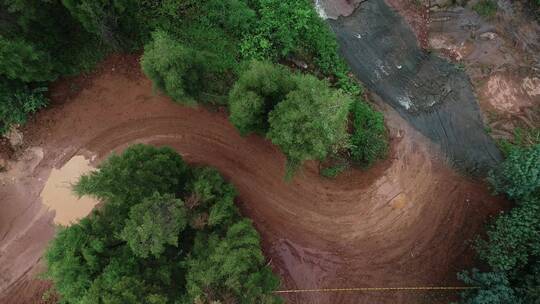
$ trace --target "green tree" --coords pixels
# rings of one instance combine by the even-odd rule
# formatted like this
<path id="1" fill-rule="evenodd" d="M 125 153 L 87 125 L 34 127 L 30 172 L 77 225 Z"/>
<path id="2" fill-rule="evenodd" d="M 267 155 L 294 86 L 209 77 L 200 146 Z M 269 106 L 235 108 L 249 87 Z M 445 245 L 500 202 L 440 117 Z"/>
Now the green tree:
<path id="1" fill-rule="evenodd" d="M 479 256 L 482 259 L 495 271 L 515 271 L 527 266 L 529 262 L 530 257 L 536 256 L 540 256 L 540 227 L 540 201 L 537 199 L 530 199 L 520 203 L 520 206 L 514 208 L 507 213 L 500 215 L 488 228 L 487 235 L 487 239 L 482 239 L 477 241 L 477 248 Z"/>
<path id="2" fill-rule="evenodd" d="M 465 292 L 463 295 L 465 299 L 462 303 L 465 304 L 495 304 L 520 303 L 519 299 L 510 285 L 509 281 L 504 273 L 479 272 L 477 269 L 473 269 L 470 273 L 466 271 L 462 272 L 457 277 L 467 284 L 481 288 Z"/>
<path id="3" fill-rule="evenodd" d="M 280 303 L 279 299 L 270 295 L 270 292 L 278 287 L 279 283 L 268 268 L 264 266 L 264 258 L 260 250 L 260 242 L 259 235 L 248 220 L 243 220 L 229 227 L 224 239 L 212 233 L 209 237 L 200 235 L 196 238 L 192 256 L 186 261 L 188 269 L 186 278 L 188 295 L 191 301 L 200 300 L 211 303 L 213 301 L 223 301 L 232 298 L 238 299 L 241 304 L 262 303 L 266 304 L 275 303 Z"/>
<path id="4" fill-rule="evenodd" d="M 539 153 L 540 145 L 529 147 L 517 147 L 513 148 L 507 158 L 497 169 L 490 173 L 490 180 L 497 191 L 503 193 L 516 200 L 516 206 L 510 211 L 499 216 L 488 227 L 487 238 L 477 240 L 476 247 L 479 257 L 488 264 L 492 271 L 481 273 L 476 271 L 470 276 L 466 273 L 460 277 L 464 282 L 481 288 L 464 294 L 464 303 L 537 303 L 540 295 L 540 194 L 538 184 L 538 173 L 540 169 Z"/>
<path id="5" fill-rule="evenodd" d="M 162 91 L 176 101 L 191 105 L 196 104 L 196 99 L 204 88 L 204 75 L 207 71 L 203 56 L 198 52 L 179 42 L 164 32 L 157 32 L 153 34 L 153 40 L 145 46 L 145 50 L 141 62 L 142 68 L 145 74 L 153 81 L 154 87 Z"/>
<path id="6" fill-rule="evenodd" d="M 145 258 L 151 254 L 157 257 L 163 253 L 166 245 L 178 246 L 178 238 L 180 233 L 186 227 L 187 221 L 186 212 L 182 201 L 169 194 L 162 195 L 158 193 L 154 193 L 154 195 L 133 206 L 130 210 L 128 219 L 125 226 L 120 235 L 121 238 L 127 242 L 133 252 L 138 256 Z"/>
<path id="7" fill-rule="evenodd" d="M 382 113 L 374 111 L 367 103 L 361 101 L 357 101 L 352 104 L 352 111 L 351 109 L 354 129 L 351 136 L 351 158 L 357 163 L 364 167 L 368 167 L 371 165 L 378 159 L 384 158 L 387 154 L 388 150 L 388 139 L 383 117 Z"/>
<path id="8" fill-rule="evenodd" d="M 74 190 L 78 195 L 91 195 L 99 199 L 125 202 L 130 204 L 139 203 L 141 199 L 151 196 L 155 192 L 164 193 L 181 193 L 190 173 L 188 168 L 182 159 L 175 151 L 168 147 L 155 148 L 147 145 L 138 144 L 132 146 L 121 155 L 112 155 L 99 166 L 99 170 L 81 177 L 79 182 L 75 185 Z"/>
<path id="9" fill-rule="evenodd" d="M 51 279 L 63 303 L 79 303 L 83 304 L 106 303 L 116 304 L 133 303 L 163 304 L 167 303 L 192 304 L 198 297 L 207 295 L 210 286 L 215 294 L 235 303 L 276 303 L 280 300 L 271 293 L 280 282 L 265 265 L 258 234 L 249 221 L 242 218 L 233 203 L 236 192 L 230 184 L 226 183 L 216 170 L 208 168 L 187 168 L 179 155 L 167 148 L 136 145 L 127 149 L 123 154 L 112 156 L 95 172 L 83 178 L 76 187 L 82 193 L 93 195 L 102 199 L 104 203 L 87 217 L 68 227 L 61 227 L 45 254 L 47 267 L 46 276 Z M 206 225 L 188 225 L 203 214 L 210 214 Z M 187 198 L 183 204 L 181 197 Z"/>
<path id="10" fill-rule="evenodd" d="M 130 0 L 62 0 L 62 2 L 76 20 L 78 20 L 87 31 L 96 35 L 104 42 L 113 48 L 119 50 L 136 48 L 142 45 L 143 38 L 148 36 L 149 30 L 145 25 L 145 21 L 140 13 L 143 8 L 140 1 Z"/>
<path id="11" fill-rule="evenodd" d="M 498 193 L 505 193 L 511 199 L 519 200 L 531 195 L 540 195 L 540 144 L 535 145 L 527 148 L 517 148 L 512 150 L 505 161 L 495 170 L 491 172 L 488 179 Z"/>
<path id="12" fill-rule="evenodd" d="M 287 157 L 288 163 L 288 177 L 292 174 L 304 160 L 323 160 L 328 153 L 344 142 L 347 138 L 346 126 L 348 110 L 352 99 L 340 91 L 331 89 L 327 83 L 307 74 L 306 76 L 297 76 L 297 89 L 290 92 L 284 100 L 276 106 L 269 116 L 270 129 L 266 136 L 282 150 Z"/>
<path id="13" fill-rule="evenodd" d="M 0 73 L 9 78 L 21 80 L 25 82 L 53 80 L 57 75 L 53 70 L 54 66 L 52 62 L 53 58 L 45 52 L 35 48 L 34 45 L 20 38 L 16 39 L 8 39 L 0 35 Z"/>
<path id="14" fill-rule="evenodd" d="M 19 81 L 10 80 L 0 76 L 0 135 L 9 130 L 12 125 L 25 123 L 28 115 L 33 113 L 47 105 L 47 100 L 43 93 L 47 91 L 47 88 L 41 87 L 33 88 Z"/>
<path id="15" fill-rule="evenodd" d="M 242 73 L 229 94 L 229 101 L 230 121 L 239 131 L 243 136 L 253 132 L 264 135 L 268 130 L 268 115 L 278 103 L 285 99 L 286 95 L 296 87 L 295 81 L 291 72 L 283 66 L 265 62 L 252 61 L 247 70 Z"/>

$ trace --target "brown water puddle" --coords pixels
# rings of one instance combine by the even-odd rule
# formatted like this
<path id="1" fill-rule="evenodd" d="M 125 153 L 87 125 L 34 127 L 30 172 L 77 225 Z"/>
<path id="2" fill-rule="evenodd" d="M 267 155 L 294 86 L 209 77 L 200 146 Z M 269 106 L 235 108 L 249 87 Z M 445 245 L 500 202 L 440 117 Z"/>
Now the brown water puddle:
<path id="1" fill-rule="evenodd" d="M 53 169 L 41 193 L 41 197 L 44 205 L 55 211 L 55 216 L 54 220 L 55 224 L 68 225 L 89 214 L 98 201 L 87 196 L 79 198 L 72 190 L 72 185 L 77 182 L 80 176 L 95 169 L 90 165 L 90 161 L 81 155 L 77 155 L 68 161 L 64 166 L 59 169 Z"/>

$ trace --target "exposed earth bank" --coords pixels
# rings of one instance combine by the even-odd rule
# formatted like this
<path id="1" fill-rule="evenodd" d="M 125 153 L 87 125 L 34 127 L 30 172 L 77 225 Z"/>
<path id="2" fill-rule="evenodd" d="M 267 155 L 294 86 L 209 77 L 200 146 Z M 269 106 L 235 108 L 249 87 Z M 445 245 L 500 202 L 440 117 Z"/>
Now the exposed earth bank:
<path id="1" fill-rule="evenodd" d="M 49 283 L 31 279 L 40 269 L 40 256 L 54 233 L 54 213 L 43 206 L 39 197 L 51 170 L 60 167 L 75 155 L 96 155 L 94 166 L 113 151 L 119 151 L 134 143 L 170 145 L 188 161 L 217 167 L 239 190 L 239 203 L 244 214 L 252 219 L 262 236 L 264 251 L 275 272 L 282 277 L 284 289 L 367 287 L 430 286 L 456 285 L 455 272 L 472 265 L 472 254 L 468 241 L 480 231 L 487 216 L 499 210 L 501 203 L 491 196 L 485 185 L 458 174 L 449 168 L 438 150 L 422 135 L 409 126 L 394 110 L 382 104 L 392 137 L 391 156 L 368 171 L 352 170 L 332 180 L 319 177 L 317 163 L 308 163 L 291 183 L 283 182 L 285 157 L 270 142 L 258 136 L 241 137 L 222 111 L 183 107 L 153 93 L 150 81 L 141 74 L 136 55 L 108 58 L 94 75 L 59 82 L 52 90 L 53 105 L 37 115 L 24 131 L 26 161 L 11 164 L 8 173 L 2 173 L 0 227 L 0 303 L 37 303 Z M 433 303 L 435 298 L 445 298 L 456 293 L 374 292 L 370 293 L 322 293 L 286 295 L 287 303 Z M 17 169 L 22 163 L 29 167 Z"/>
<path id="2" fill-rule="evenodd" d="M 372 91 L 378 94 L 421 133 L 439 145 L 456 168 L 482 176 L 501 160 L 500 153 L 492 139 L 485 130 L 481 113 L 474 92 L 467 74 L 458 66 L 438 56 L 423 49 L 419 43 L 417 36 L 403 18 L 383 0 L 363 1 L 353 13 L 329 22 L 337 37 L 341 51 L 355 75 Z"/>

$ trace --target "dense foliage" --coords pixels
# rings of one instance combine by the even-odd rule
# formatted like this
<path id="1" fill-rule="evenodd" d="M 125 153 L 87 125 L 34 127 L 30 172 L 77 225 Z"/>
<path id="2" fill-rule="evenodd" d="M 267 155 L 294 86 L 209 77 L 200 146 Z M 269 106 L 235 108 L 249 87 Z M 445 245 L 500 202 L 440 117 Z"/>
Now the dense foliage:
<path id="1" fill-rule="evenodd" d="M 27 115 L 35 112 L 47 104 L 47 100 L 44 95 L 47 89 L 42 87 L 32 87 L 22 82 L 4 78 L 0 75 L 0 134 L 8 131 L 12 125 L 25 123 Z"/>
<path id="2" fill-rule="evenodd" d="M 474 4 L 473 6 L 473 10 L 474 10 L 480 15 L 484 17 L 491 17 L 495 15 L 497 11 L 498 7 L 497 2 L 493 0 L 481 0 Z"/>
<path id="3" fill-rule="evenodd" d="M 284 152 L 287 157 L 287 176 L 291 177 L 295 170 L 306 160 L 322 160 L 332 151 L 346 145 L 347 135 L 346 125 L 347 121 L 347 115 L 352 98 L 340 90 L 332 88 L 326 81 L 320 80 L 310 75 L 294 74 L 285 67 L 265 62 L 254 61 L 250 64 L 248 69 L 243 72 L 231 91 L 229 98 L 230 120 L 239 129 L 240 133 L 244 135 L 254 132 L 265 135 Z"/>
<path id="4" fill-rule="evenodd" d="M 51 81 L 62 75 L 70 75 L 90 68 L 103 54 L 95 37 L 83 30 L 75 19 L 71 17 L 60 1 L 26 1 L 0 0 L 0 134 L 9 129 L 10 125 L 24 123 L 27 115 L 34 112 L 47 104 L 45 93 L 47 85 L 46 81 Z"/>
<path id="5" fill-rule="evenodd" d="M 146 75 L 153 81 L 154 87 L 164 92 L 174 100 L 188 104 L 195 104 L 199 94 L 203 89 L 205 83 L 203 79 L 208 65 L 206 60 L 201 54 L 177 41 L 164 32 L 156 32 L 153 36 L 154 38 L 152 42 L 146 45 L 144 55 L 141 61 L 142 68 Z"/>
<path id="6" fill-rule="evenodd" d="M 521 200 L 532 194 L 540 195 L 540 143 L 531 147 L 519 148 L 511 150 L 505 162 L 498 168 L 490 174 L 489 180 L 497 192 L 507 194 L 510 199 Z"/>
<path id="7" fill-rule="evenodd" d="M 348 69 L 339 55 L 336 39 L 326 23 L 318 16 L 311 0 L 286 1 L 270 0 L 209 0 L 205 1 L 183 0 L 153 1 L 121 0 L 74 0 L 32 1 L 1 0 L 0 16 L 5 17 L 0 23 L 0 82 L 10 81 L 10 85 L 1 85 L 1 97 L 8 101 L 0 107 L 2 130 L 7 129 L 11 124 L 24 122 L 26 115 L 47 104 L 41 90 L 37 90 L 58 77 L 86 70 L 107 52 L 114 50 L 133 51 L 145 47 L 141 62 L 144 73 L 153 81 L 154 87 L 181 103 L 195 106 L 198 102 L 224 105 L 228 99 L 232 122 L 244 135 L 253 132 L 266 135 L 286 153 L 291 168 L 297 167 L 305 159 L 320 159 L 338 146 L 344 146 L 346 108 L 352 98 L 340 92 L 356 95 L 361 92 L 360 87 L 348 74 Z M 378 127 L 382 124 L 380 117 L 374 111 L 364 111 L 365 122 L 356 123 L 355 150 L 359 162 L 369 163 L 384 154 Z M 292 59 L 312 63 L 307 68 L 326 80 L 318 80 L 312 77 L 294 75 L 284 67 L 272 63 Z M 316 85 L 320 87 L 321 94 L 314 93 Z M 251 62 L 255 59 L 266 62 Z"/>
<path id="8" fill-rule="evenodd" d="M 282 150 L 287 157 L 288 176 L 305 160 L 323 160 L 333 148 L 337 150 L 339 145 L 344 145 L 347 138 L 346 126 L 348 110 L 352 99 L 338 90 L 331 89 L 328 84 L 310 75 L 296 75 L 297 88 L 289 93 L 283 101 L 276 105 L 275 109 L 270 113 L 268 119 L 270 128 L 266 136 Z"/>
<path id="9" fill-rule="evenodd" d="M 367 103 L 361 102 L 353 102 L 351 112 L 353 123 L 353 131 L 351 137 L 351 159 L 363 167 L 368 167 L 374 163 L 377 160 L 385 157 L 388 151 L 388 138 L 386 129 L 384 123 L 384 118 L 382 113 L 374 111 Z"/>
<path id="10" fill-rule="evenodd" d="M 253 61 L 245 72 L 242 73 L 229 94 L 229 99 L 230 121 L 239 131 L 243 135 L 255 132 L 263 135 L 267 132 L 269 127 L 268 120 L 268 115 L 278 103 L 285 99 L 286 95 L 297 86 L 294 78 L 292 74 L 286 67 L 265 62 Z"/>
<path id="11" fill-rule="evenodd" d="M 52 279 L 63 303 L 230 303 L 280 303 L 280 299 L 270 293 L 277 287 L 279 282 L 269 269 L 261 252 L 259 236 L 249 220 L 242 218 L 234 204 L 235 190 L 212 168 L 189 168 L 179 155 L 169 148 L 157 148 L 141 145 L 136 145 L 127 149 L 123 154 L 110 157 L 97 171 L 83 177 L 76 186 L 75 191 L 80 195 L 92 195 L 102 200 L 103 204 L 89 216 L 70 226 L 61 228 L 45 254 L 47 269 L 46 276 Z"/>
<path id="12" fill-rule="evenodd" d="M 490 175 L 490 180 L 497 191 L 505 194 L 516 202 L 516 206 L 509 211 L 498 216 L 489 226 L 486 238 L 478 240 L 476 245 L 479 257 L 489 266 L 490 271 L 486 272 L 473 271 L 460 274 L 460 278 L 467 283 L 481 288 L 464 294 L 464 303 L 476 304 L 487 303 L 537 303 L 540 298 L 540 143 L 530 147 L 515 147 L 498 169 L 494 170 Z"/>
<path id="13" fill-rule="evenodd" d="M 257 133 L 267 137 L 282 150 L 287 157 L 287 177 L 291 177 L 298 167 L 306 160 L 323 160 L 329 155 L 334 156 L 348 149 L 354 163 L 367 167 L 380 158 L 385 157 L 388 147 L 387 135 L 382 114 L 375 111 L 366 103 L 360 100 L 353 102 L 353 98 L 341 90 L 332 88 L 329 83 L 309 75 L 295 74 L 284 66 L 272 64 L 268 62 L 252 61 L 240 75 L 229 95 L 230 121 L 235 125 L 242 135 Z M 329 177 L 335 176 L 345 169 L 346 165 L 342 163 L 339 166 L 323 169 L 322 174 Z M 347 121 L 349 110 L 351 110 L 354 128 L 350 137 L 347 133 Z"/>

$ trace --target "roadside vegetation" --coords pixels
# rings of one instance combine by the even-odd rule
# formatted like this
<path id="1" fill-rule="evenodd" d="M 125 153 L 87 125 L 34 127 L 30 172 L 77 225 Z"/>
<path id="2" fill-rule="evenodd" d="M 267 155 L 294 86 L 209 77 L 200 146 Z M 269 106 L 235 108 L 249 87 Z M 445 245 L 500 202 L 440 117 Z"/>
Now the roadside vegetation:
<path id="1" fill-rule="evenodd" d="M 11 125 L 24 123 L 27 116 L 48 104 L 46 88 L 49 82 L 66 75 L 74 75 L 91 69 L 94 64 L 110 52 L 136 52 L 143 49 L 141 64 L 144 73 L 152 80 L 155 90 L 166 94 L 179 103 L 192 106 L 198 105 L 227 106 L 231 111 L 231 120 L 242 134 L 255 133 L 266 136 L 284 152 L 288 159 L 287 176 L 291 176 L 305 160 L 323 160 L 329 155 L 349 156 L 362 167 L 367 167 L 377 159 L 384 157 L 387 143 L 382 116 L 369 108 L 362 99 L 362 89 L 350 75 L 347 67 L 339 55 L 336 39 L 326 23 L 317 15 L 311 0 L 290 1 L 268 0 L 212 0 L 204 1 L 184 0 L 162 1 L 111 0 L 105 1 L 74 0 L 35 2 L 1 0 L 0 14 L 4 18 L 0 24 L 0 119 L 0 131 L 5 132 Z M 348 133 L 348 116 L 355 116 L 353 135 Z M 350 109 L 361 110 L 363 114 L 347 114 Z M 281 64 L 296 66 L 296 72 Z"/>
<path id="2" fill-rule="evenodd" d="M 492 0 L 480 0 L 473 6 L 473 10 L 477 12 L 480 15 L 484 17 L 492 17 L 496 14 L 498 6 L 497 5 L 496 1 Z"/>
<path id="3" fill-rule="evenodd" d="M 537 303 L 540 296 L 540 151 L 540 141 L 532 142 L 528 145 L 517 139 L 514 143 L 506 142 L 506 160 L 497 168 L 490 173 L 488 180 L 497 193 L 505 195 L 516 204 L 512 209 L 499 215 L 489 224 L 486 237 L 477 239 L 476 246 L 478 257 L 488 266 L 484 271 L 474 269 L 460 273 L 458 277 L 469 285 L 480 287 L 480 289 L 470 291 L 463 294 L 463 303 L 472 304 L 491 303 L 495 304 L 512 303 Z"/>
<path id="4" fill-rule="evenodd" d="M 279 285 L 279 280 L 270 270 L 261 251 L 259 234 L 248 219 L 242 217 L 234 204 L 236 192 L 233 186 L 224 181 L 218 172 L 211 168 L 188 166 L 176 152 L 166 147 L 159 148 L 143 145 L 133 145 L 120 155 L 113 155 L 100 166 L 98 170 L 82 177 L 74 188 L 77 194 L 94 196 L 102 202 L 89 216 L 68 227 L 62 227 L 46 252 L 45 259 L 47 270 L 45 277 L 54 281 L 54 292 L 59 295 L 62 303 L 151 303 L 155 304 L 176 303 L 281 303 L 281 299 L 271 294 Z"/>

